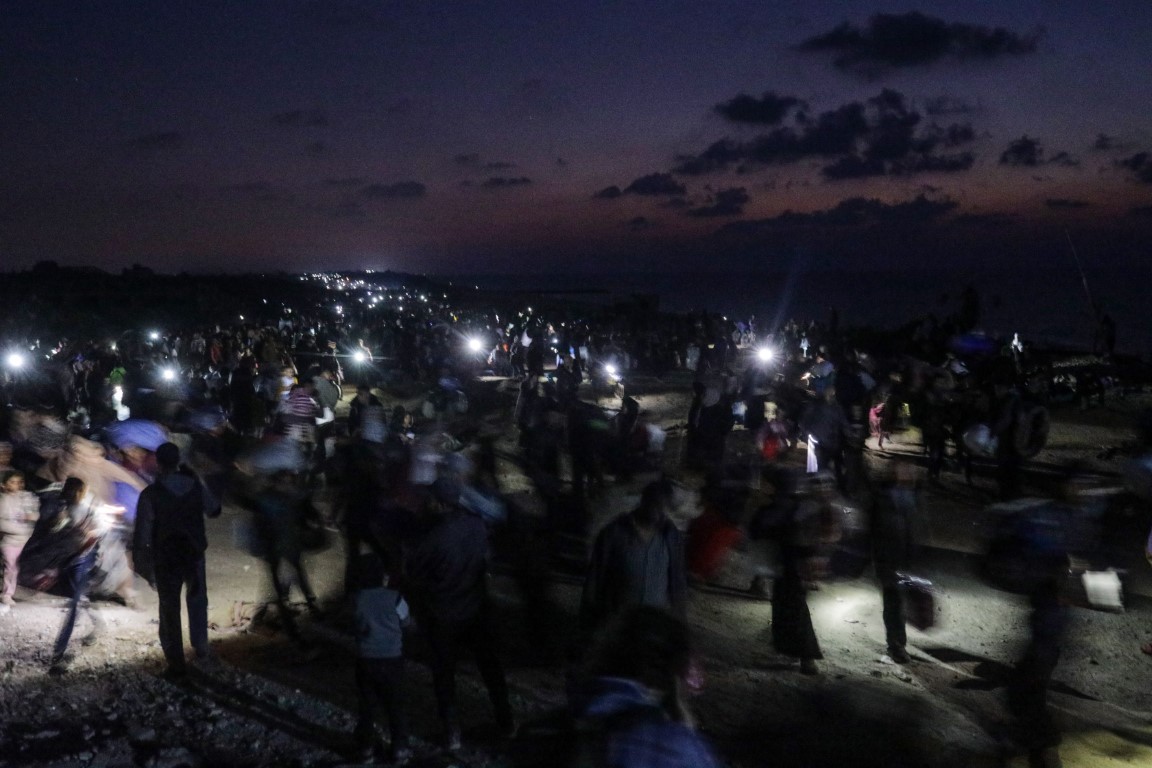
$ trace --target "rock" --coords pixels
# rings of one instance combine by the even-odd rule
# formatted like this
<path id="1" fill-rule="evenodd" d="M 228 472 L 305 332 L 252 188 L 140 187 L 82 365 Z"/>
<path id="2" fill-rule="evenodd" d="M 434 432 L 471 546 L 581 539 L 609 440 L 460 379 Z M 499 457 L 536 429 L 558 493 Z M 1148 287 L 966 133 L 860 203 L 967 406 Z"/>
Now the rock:
<path id="1" fill-rule="evenodd" d="M 146 763 L 147 768 L 198 768 L 202 764 L 200 759 L 185 748 L 181 747 L 164 748 Z"/>
<path id="2" fill-rule="evenodd" d="M 146 745 L 155 743 L 157 736 L 155 730 L 151 728 L 137 724 L 130 724 L 127 730 L 128 740 L 135 745 Z"/>

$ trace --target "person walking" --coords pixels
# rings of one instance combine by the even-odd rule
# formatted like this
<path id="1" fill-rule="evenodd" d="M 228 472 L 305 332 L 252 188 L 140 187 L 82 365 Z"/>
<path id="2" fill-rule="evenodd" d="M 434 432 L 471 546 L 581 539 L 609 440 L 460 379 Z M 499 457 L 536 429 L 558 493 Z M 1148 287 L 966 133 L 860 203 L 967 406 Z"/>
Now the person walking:
<path id="1" fill-rule="evenodd" d="M 80 641 L 83 646 L 94 645 L 105 625 L 96 612 L 90 608 L 88 597 L 90 578 L 96 562 L 101 534 L 96 508 L 97 500 L 87 493 L 84 481 L 71 476 L 65 482 L 60 493 L 56 525 L 56 531 L 66 532 L 67 550 L 72 554 L 65 567 L 71 594 L 66 615 L 55 642 L 49 668 L 50 674 L 59 675 L 67 670 L 66 652 L 72 636 L 79 611 L 83 607 L 93 625 L 93 630 Z"/>
<path id="2" fill-rule="evenodd" d="M 164 443 L 155 450 L 159 473 L 157 480 L 142 492 L 139 500 L 134 538 L 135 568 L 157 591 L 159 600 L 159 638 L 167 663 L 166 677 L 175 681 L 187 675 L 182 636 L 180 598 L 183 589 L 187 607 L 190 640 L 198 659 L 207 660 L 211 655 L 207 633 L 207 596 L 205 572 L 205 556 L 207 541 L 204 518 L 220 516 L 221 506 L 190 469 L 181 465 L 179 448 L 173 443 Z"/>
<path id="3" fill-rule="evenodd" d="M 438 478 L 424 510 L 423 529 L 407 552 L 407 584 L 419 625 L 424 629 L 430 647 L 434 689 L 440 716 L 447 732 L 447 746 L 453 750 L 461 747 L 461 731 L 456 696 L 455 672 L 459 650 L 471 647 L 494 710 L 498 732 L 504 736 L 511 736 L 515 729 L 504 670 L 498 655 L 491 625 L 491 608 L 487 588 L 487 573 L 489 554 L 488 533 L 483 520 L 458 504 L 461 486 Z"/>
<path id="4" fill-rule="evenodd" d="M 873 554 L 876 577 L 880 584 L 882 596 L 882 613 L 889 657 L 898 664 L 907 664 L 912 660 L 907 651 L 906 619 L 900 585 L 900 573 L 909 569 L 914 547 L 913 522 L 917 517 L 917 506 L 914 469 L 909 464 L 897 463 L 891 471 L 878 479 L 872 498 L 872 532 Z"/>

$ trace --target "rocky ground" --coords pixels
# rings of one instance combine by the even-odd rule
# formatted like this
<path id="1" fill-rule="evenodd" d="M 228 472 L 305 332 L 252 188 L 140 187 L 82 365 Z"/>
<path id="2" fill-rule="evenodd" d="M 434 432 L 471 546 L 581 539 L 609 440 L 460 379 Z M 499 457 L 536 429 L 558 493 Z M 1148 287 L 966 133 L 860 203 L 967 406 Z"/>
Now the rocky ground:
<path id="1" fill-rule="evenodd" d="M 730 766 L 973 766 L 1002 764 L 998 743 L 1006 732 L 1003 681 L 1022 640 L 1027 612 L 1019 598 L 989 589 L 972 575 L 981 508 L 991 497 L 991 479 L 979 472 L 972 487 L 953 473 L 923 496 L 930 545 L 922 569 L 939 587 L 940 622 L 930 633 L 909 633 L 915 663 L 898 666 L 885 657 L 879 593 L 869 577 L 826 585 L 809 600 L 825 658 L 819 678 L 805 677 L 770 648 L 770 603 L 747 592 L 753 568 L 767 559 L 758 543 L 736 551 L 716 583 L 694 589 L 689 611 L 705 676 L 704 688 L 693 702 L 700 727 Z M 320 650 L 318 657 L 301 654 L 278 632 L 274 615 L 251 616 L 270 594 L 260 562 L 233 546 L 233 527 L 244 513 L 231 507 L 208 527 L 211 640 L 219 660 L 178 685 L 162 679 L 153 595 L 137 610 L 102 602 L 95 606 L 108 627 L 91 648 L 73 642 L 76 658 L 66 676 L 48 676 L 47 658 L 62 615 L 63 600 L 24 592 L 12 613 L 0 619 L 0 766 L 189 766 L 338 765 L 349 763 L 355 700 L 350 639 L 337 595 L 344 556 L 338 543 L 307 561 L 319 592 L 330 596 L 326 618 L 303 625 Z M 1060 752 L 1066 766 L 1152 765 L 1152 659 L 1140 653 L 1138 644 L 1152 637 L 1152 603 L 1134 595 L 1125 614 L 1074 608 L 1074 623 L 1050 699 L 1067 736 Z M 409 637 L 409 698 L 418 767 L 504 765 L 492 733 L 486 697 L 475 670 L 464 665 L 460 681 L 466 748 L 456 754 L 443 750 L 420 637 Z M 563 675 L 532 645 L 515 582 L 499 567 L 493 578 L 515 710 L 523 722 L 562 705 Z M 1039 466 L 1079 456 L 1095 460 L 1102 473 L 1118 469 L 1098 453 L 1123 441 L 1136 400 L 1058 414 L 1048 449 Z M 685 382 L 636 381 L 643 415 L 670 430 L 667 465 L 675 467 L 687 401 Z M 560 639 L 575 618 L 579 580 L 558 572 L 549 587 L 557 612 L 549 629 Z M 504 430 L 498 444 L 504 487 L 530 508 L 531 494 L 514 461 L 514 437 Z M 501 430 L 515 394 L 498 382 L 489 382 L 474 403 Z M 611 485 L 597 507 L 599 520 L 632 506 L 645 477 Z M 906 435 L 887 451 L 869 451 L 872 461 L 917 459 L 916 435 Z M 1132 531 L 1148 530 L 1148 509 L 1130 513 Z M 1144 533 L 1130 543 L 1134 571 L 1140 564 Z M 733 434 L 735 453 L 750 449 L 747 434 Z M 76 640 L 88 630 L 82 617 Z"/>

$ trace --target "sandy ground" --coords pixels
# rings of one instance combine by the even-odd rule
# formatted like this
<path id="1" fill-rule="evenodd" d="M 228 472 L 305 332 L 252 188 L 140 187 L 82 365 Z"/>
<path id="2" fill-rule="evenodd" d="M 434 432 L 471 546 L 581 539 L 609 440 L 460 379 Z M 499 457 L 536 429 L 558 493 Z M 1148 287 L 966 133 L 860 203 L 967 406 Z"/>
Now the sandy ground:
<path id="1" fill-rule="evenodd" d="M 700 727 L 730 766 L 1002 766 L 998 740 L 1005 731 L 1004 679 L 1023 639 L 1028 609 L 1017 597 L 990 589 L 972 575 L 981 507 L 991 496 L 991 477 L 980 471 L 972 488 L 954 473 L 922 498 L 931 538 L 922 569 L 939 587 L 939 626 L 927 634 L 909 631 L 914 664 L 898 667 L 885 658 L 879 592 L 869 577 L 826 585 L 809 599 L 825 659 L 820 677 L 807 678 L 770 648 L 771 605 L 746 591 L 754 568 L 770 559 L 758 542 L 736 551 L 715 583 L 694 589 L 689 610 L 706 682 L 693 704 Z M 62 614 L 62 600 L 25 592 L 11 614 L 0 619 L 0 765 L 155 766 L 342 765 L 348 761 L 355 700 L 350 639 L 337 601 L 344 552 L 338 543 L 307 561 L 318 592 L 331 598 L 324 622 L 305 622 L 305 632 L 322 649 L 319 658 L 303 657 L 270 622 L 231 628 L 234 605 L 267 601 L 270 590 L 260 562 L 233 547 L 233 527 L 244 513 L 229 507 L 209 528 L 210 637 L 221 662 L 198 672 L 179 686 L 162 680 L 153 595 L 147 593 L 140 611 L 98 602 L 107 629 L 92 648 L 73 643 L 76 659 L 65 677 L 49 677 L 45 667 Z M 1152 659 L 1139 653 L 1138 644 L 1152 636 L 1151 603 L 1136 596 L 1121 615 L 1074 607 L 1073 625 L 1050 698 L 1066 737 L 1060 753 L 1066 766 L 1152 765 Z M 420 637 L 408 637 L 410 712 L 419 766 L 501 766 L 489 734 L 491 715 L 475 669 L 463 666 L 460 682 L 466 745 L 454 755 L 436 746 L 440 735 Z M 514 581 L 497 567 L 493 581 L 516 715 L 525 721 L 563 704 L 561 671 L 536 662 Z M 1137 403 L 1131 400 L 1088 411 L 1059 413 L 1042 465 L 1077 455 L 1094 459 L 1101 448 L 1120 443 Z M 643 416 L 670 429 L 666 465 L 675 466 L 688 399 L 682 382 L 635 381 Z M 577 579 L 558 574 L 549 587 L 558 610 L 551 629 L 561 639 L 574 619 L 579 587 Z M 510 457 L 515 454 L 513 435 L 505 434 L 498 443 L 504 488 L 530 504 L 527 483 Z M 626 484 L 612 484 L 596 508 L 599 522 L 633 505 L 645 476 Z M 916 459 L 915 435 L 906 435 L 885 453 L 870 451 L 872 461 Z M 485 390 L 492 403 L 508 409 L 491 417 L 501 424 L 515 397 L 511 389 L 489 381 Z M 749 434 L 737 431 L 730 443 L 736 456 L 750 450 Z M 1132 530 L 1147 530 L 1149 513 L 1146 509 L 1131 512 Z M 1139 567 L 1144 534 L 1138 535 L 1128 552 Z M 1119 469 L 1101 460 L 1101 472 Z M 88 631 L 82 617 L 76 639 Z"/>

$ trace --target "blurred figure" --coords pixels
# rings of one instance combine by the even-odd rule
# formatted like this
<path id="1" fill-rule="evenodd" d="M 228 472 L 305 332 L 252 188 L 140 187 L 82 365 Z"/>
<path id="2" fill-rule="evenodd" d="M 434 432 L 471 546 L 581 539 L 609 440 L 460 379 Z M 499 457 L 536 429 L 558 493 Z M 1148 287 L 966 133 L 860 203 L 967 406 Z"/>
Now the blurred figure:
<path id="1" fill-rule="evenodd" d="M 586 738 L 576 751 L 586 763 L 611 768 L 710 768 L 719 765 L 705 742 L 695 731 L 684 693 L 685 683 L 691 664 L 690 632 L 684 620 L 656 607 L 635 605 L 625 609 L 615 617 L 591 652 L 587 666 L 582 705 L 579 709 L 581 720 L 596 737 Z"/>
<path id="2" fill-rule="evenodd" d="M 437 479 L 422 511 L 421 531 L 407 550 L 407 578 L 414 609 L 430 645 L 434 689 L 440 716 L 447 733 L 447 746 L 457 750 L 461 744 L 459 713 L 457 708 L 455 672 L 459 651 L 466 647 L 472 650 L 495 713 L 497 728 L 502 735 L 510 736 L 515 728 L 504 670 L 498 655 L 491 625 L 491 606 L 487 588 L 487 573 L 489 553 L 488 535 L 483 519 L 459 506 L 460 486 Z"/>
<path id="3" fill-rule="evenodd" d="M 1060 732 L 1047 708 L 1047 691 L 1062 651 L 1069 622 L 1069 608 L 1060 593 L 1068 572 L 1070 551 L 1082 548 L 1084 541 L 1082 520 L 1085 509 L 1080 493 L 1084 477 L 1080 467 L 1073 465 L 1064 469 L 1054 502 L 1030 509 L 1024 523 L 1026 548 L 1021 554 L 1026 573 L 1021 584 L 1030 602 L 1029 642 L 1013 673 L 1008 689 L 1008 707 L 1016 718 L 1018 728 L 1017 741 L 1028 752 L 1030 765 L 1042 768 L 1057 768 L 1062 764 L 1057 749 L 1061 739 Z"/>
<path id="4" fill-rule="evenodd" d="M 917 514 L 917 506 L 914 467 L 905 463 L 897 463 L 878 479 L 872 495 L 872 543 L 876 577 L 880 584 L 883 604 L 883 614 L 888 656 L 898 664 L 907 664 L 912 660 L 906 649 L 907 640 L 904 607 L 900 584 L 900 573 L 909 569 L 914 544 L 912 526 Z"/>
<path id="5" fill-rule="evenodd" d="M 83 481 L 76 478 L 68 478 L 63 485 L 58 502 L 60 506 L 56 523 L 57 531 L 65 534 L 68 543 L 67 548 L 72 554 L 64 569 L 67 573 L 70 597 L 67 613 L 56 639 L 50 663 L 50 673 L 59 674 L 66 670 L 66 653 L 80 608 L 83 607 L 93 625 L 93 630 L 80 641 L 83 646 L 93 645 L 105 625 L 89 604 L 89 586 L 91 574 L 96 565 L 97 552 L 101 537 L 95 498 L 87 494 Z"/>
<path id="6" fill-rule="evenodd" d="M 800 669 L 804 674 L 815 675 L 819 672 L 816 662 L 823 657 L 812 623 L 806 596 L 810 585 L 822 577 L 827 566 L 827 548 L 838 540 L 840 531 L 832 504 L 832 483 L 829 474 L 805 475 L 802 487 L 779 502 L 779 561 L 780 573 L 774 584 L 772 598 L 772 637 L 776 652 L 800 659 Z"/>
<path id="7" fill-rule="evenodd" d="M 834 473 L 838 486 L 843 487 L 843 449 L 845 437 L 849 436 L 851 427 L 842 407 L 836 399 L 836 390 L 832 385 L 826 385 L 816 398 L 806 406 L 801 416 L 798 427 L 805 440 L 813 444 L 816 461 L 815 471 L 828 470 Z"/>
<path id="8" fill-rule="evenodd" d="M 303 644 L 289 601 L 292 585 L 296 584 L 304 596 L 309 612 L 316 616 L 320 614 L 319 604 L 302 562 L 304 547 L 303 535 L 305 522 L 302 516 L 310 504 L 307 492 L 301 489 L 297 476 L 289 470 L 281 470 L 272 474 L 254 502 L 253 529 L 260 542 L 260 552 L 268 567 L 276 597 L 281 623 L 290 637 L 299 644 Z"/>
<path id="9" fill-rule="evenodd" d="M 205 553 L 207 546 L 204 517 L 218 517 L 222 508 L 192 472 L 181 465 L 179 448 L 170 442 L 156 448 L 159 477 L 140 494 L 135 533 L 134 562 L 137 572 L 156 588 L 159 599 L 159 638 L 168 665 L 165 675 L 171 679 L 182 679 L 187 673 L 182 637 L 180 598 L 183 589 L 187 606 L 190 639 L 198 659 L 205 660 L 211 656 L 207 633 L 207 598 L 205 572 Z"/>

